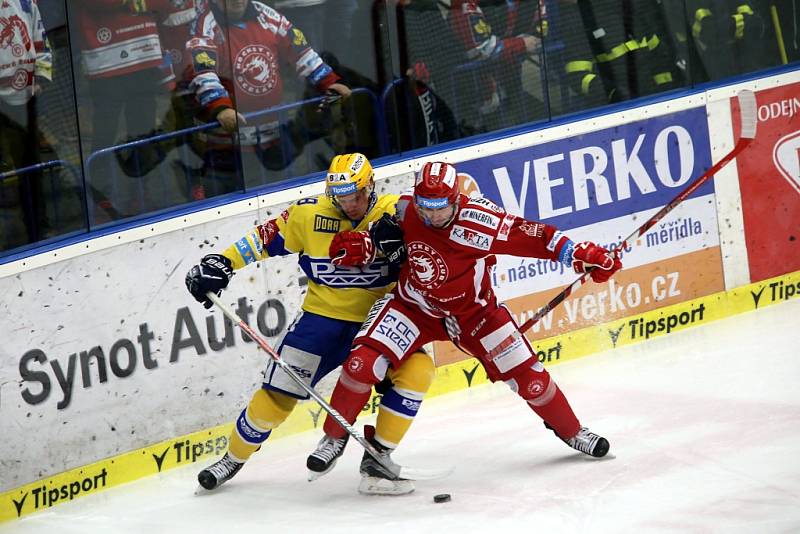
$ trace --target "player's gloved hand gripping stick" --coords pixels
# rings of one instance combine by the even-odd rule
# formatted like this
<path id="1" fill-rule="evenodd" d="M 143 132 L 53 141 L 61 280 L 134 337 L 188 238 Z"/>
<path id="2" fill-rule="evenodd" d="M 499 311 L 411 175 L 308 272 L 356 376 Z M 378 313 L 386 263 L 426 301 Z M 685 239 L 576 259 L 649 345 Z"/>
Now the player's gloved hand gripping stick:
<path id="1" fill-rule="evenodd" d="M 694 192 L 741 152 L 750 145 L 756 135 L 757 117 L 756 101 L 754 93 L 749 90 L 742 90 L 737 96 L 740 112 L 741 122 L 741 129 L 738 141 L 732 150 L 700 176 L 692 182 L 671 201 L 646 221 L 629 236 L 610 254 L 615 258 L 619 250 L 626 247 L 631 241 L 639 238 Z M 519 327 L 519 332 L 525 332 L 584 284 L 588 279 L 587 275 L 595 268 L 588 269 L 576 280 L 564 289 L 527 321 Z"/>

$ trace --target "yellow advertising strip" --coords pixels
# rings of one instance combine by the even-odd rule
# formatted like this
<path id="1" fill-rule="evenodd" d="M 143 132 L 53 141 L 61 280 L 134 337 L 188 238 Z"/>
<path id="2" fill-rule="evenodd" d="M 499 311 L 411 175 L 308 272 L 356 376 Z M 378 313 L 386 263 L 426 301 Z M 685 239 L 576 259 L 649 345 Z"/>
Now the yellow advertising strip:
<path id="1" fill-rule="evenodd" d="M 535 341 L 539 359 L 547 365 L 551 365 L 667 334 L 741 313 L 800 297 L 800 271 L 724 292 L 720 292 L 624 318 Z M 196 464 L 207 464 L 226 450 L 232 427 L 230 423 L 162 442 L 49 477 L 0 494 L 0 522 L 14 519 L 112 487 L 178 467 Z M 452 392 L 488 382 L 486 374 L 475 359 L 466 358 L 460 361 L 437 368 L 437 376 L 428 397 Z M 320 427 L 325 413 L 314 403 L 309 401 L 300 404 L 282 426 L 274 432 L 273 439 Z M 375 413 L 380 402 L 380 396 L 373 395 L 361 413 Z"/>

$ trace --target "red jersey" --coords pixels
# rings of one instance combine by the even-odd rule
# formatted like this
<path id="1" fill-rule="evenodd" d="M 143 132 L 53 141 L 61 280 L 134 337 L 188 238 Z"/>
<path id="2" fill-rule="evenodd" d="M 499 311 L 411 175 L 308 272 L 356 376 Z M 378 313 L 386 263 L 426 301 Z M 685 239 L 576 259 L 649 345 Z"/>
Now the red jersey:
<path id="1" fill-rule="evenodd" d="M 480 312 L 487 304 L 495 299 L 491 286 L 490 272 L 496 262 L 495 254 L 508 254 L 516 256 L 541 258 L 571 263 L 571 241 L 553 226 L 526 220 L 511 214 L 485 198 L 470 198 L 460 194 L 460 209 L 453 222 L 443 229 L 427 226 L 410 203 L 414 201 L 410 194 L 401 196 L 398 206 L 398 218 L 405 237 L 408 259 L 402 268 L 395 292 L 404 300 L 417 305 L 430 316 L 439 318 L 449 315 L 465 318 Z"/>
<path id="2" fill-rule="evenodd" d="M 187 43 L 187 53 L 191 56 L 189 70 L 190 85 L 202 106 L 209 112 L 221 107 L 233 108 L 233 98 L 239 112 L 247 113 L 275 106 L 281 102 L 283 94 L 283 84 L 280 74 L 280 62 L 292 63 L 298 75 L 322 91 L 340 79 L 308 43 L 303 33 L 277 11 L 260 2 L 251 1 L 241 21 L 223 26 L 224 17 L 212 4 L 200 10 L 192 30 L 192 37 Z"/>
<path id="3" fill-rule="evenodd" d="M 526 53 L 525 43 L 521 37 L 513 36 L 501 38 L 494 33 L 477 0 L 452 0 L 449 17 L 449 21 L 453 30 L 463 45 L 469 60 L 484 60 L 499 57 L 508 62 Z"/>
<path id="4" fill-rule="evenodd" d="M 146 69 L 164 67 L 164 63 L 157 25 L 158 16 L 156 12 L 167 13 L 176 8 L 167 0 L 152 0 L 147 4 L 132 3 L 124 6 L 119 0 L 84 0 L 75 3 L 80 30 L 82 59 L 88 78 L 103 78 L 136 72 Z M 174 75 L 171 68 L 165 68 L 164 84 L 174 81 Z M 146 6 L 139 12 L 138 5 Z"/>

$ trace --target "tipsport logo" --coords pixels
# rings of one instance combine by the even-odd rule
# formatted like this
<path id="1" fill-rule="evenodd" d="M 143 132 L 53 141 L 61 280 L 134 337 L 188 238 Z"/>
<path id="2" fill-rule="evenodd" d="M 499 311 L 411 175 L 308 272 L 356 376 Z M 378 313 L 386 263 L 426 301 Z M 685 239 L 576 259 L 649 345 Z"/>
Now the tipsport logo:
<path id="1" fill-rule="evenodd" d="M 192 463 L 196 462 L 203 457 L 211 455 L 218 456 L 227 450 L 228 444 L 228 438 L 225 436 L 218 436 L 218 437 L 201 441 L 193 441 L 188 439 L 175 442 L 159 453 L 152 453 L 152 457 L 159 473 L 164 469 L 164 461 L 169 458 L 176 467 L 186 463 Z"/>
<path id="2" fill-rule="evenodd" d="M 93 492 L 97 490 L 106 488 L 108 484 L 107 470 L 104 466 L 98 473 L 70 481 L 60 485 L 48 487 L 47 483 L 26 492 L 18 499 L 12 499 L 18 518 L 22 515 L 49 508 L 60 502 L 70 501 L 79 496 Z"/>
<path id="3" fill-rule="evenodd" d="M 758 309 L 761 304 L 771 304 L 788 300 L 800 295 L 800 282 L 787 282 L 780 280 L 766 285 L 762 286 L 756 290 L 751 290 L 750 292 L 753 299 L 754 308 Z"/>

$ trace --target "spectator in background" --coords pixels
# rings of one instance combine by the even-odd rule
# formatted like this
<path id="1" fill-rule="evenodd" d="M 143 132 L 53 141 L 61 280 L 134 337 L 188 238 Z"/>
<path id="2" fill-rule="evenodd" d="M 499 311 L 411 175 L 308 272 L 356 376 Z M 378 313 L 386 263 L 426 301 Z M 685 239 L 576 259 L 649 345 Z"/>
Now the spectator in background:
<path id="1" fill-rule="evenodd" d="M 465 60 L 472 63 L 472 68 L 463 69 L 464 74 L 459 77 L 467 90 L 472 89 L 473 103 L 477 109 L 478 114 L 473 125 L 477 131 L 485 131 L 499 128 L 524 121 L 513 118 L 503 117 L 504 112 L 508 115 L 521 108 L 518 104 L 514 109 L 508 110 L 510 86 L 519 86 L 520 64 L 528 56 L 540 53 L 541 45 L 540 37 L 529 34 L 519 34 L 503 37 L 496 34 L 481 8 L 478 0 L 452 0 L 448 16 L 448 20 L 456 39 L 460 42 L 464 51 Z M 516 9 L 509 9 L 506 30 L 511 32 L 516 24 L 513 19 Z M 519 93 L 515 87 L 512 91 Z"/>
<path id="2" fill-rule="evenodd" d="M 40 132 L 37 119 L 37 97 L 52 78 L 51 54 L 46 39 L 43 25 L 36 0 L 3 0 L 0 4 L 0 172 L 4 175 L 0 187 L 0 205 L 13 213 L 22 212 L 25 234 L 14 232 L 12 224 L 4 224 L 4 235 L 0 236 L 0 250 L 6 250 L 42 239 L 47 231 L 45 209 L 40 174 L 30 172 L 20 175 L 13 175 L 12 171 L 39 163 L 39 148 Z M 14 221 L 19 218 L 9 214 L 9 220 Z"/>
<path id="3" fill-rule="evenodd" d="M 92 107 L 91 144 L 85 154 L 129 140 L 153 135 L 157 127 L 158 98 L 165 100 L 175 85 L 175 76 L 169 62 L 164 60 L 158 28 L 159 12 L 168 13 L 175 7 L 169 0 L 82 0 L 72 4 L 72 12 L 76 14 L 80 32 L 80 47 L 84 72 L 88 79 L 88 89 Z M 88 171 L 94 183 L 90 184 L 95 203 L 114 219 L 121 215 L 110 199 L 122 203 L 122 198 L 113 198 L 113 191 L 118 185 L 113 184 L 111 173 L 89 168 Z M 120 126 L 124 117 L 124 131 Z"/>
<path id="4" fill-rule="evenodd" d="M 320 57 L 307 41 L 303 32 L 280 13 L 264 4 L 248 0 L 213 0 L 201 11 L 193 27 L 192 38 L 187 44 L 190 86 L 199 102 L 199 117 L 205 121 L 218 120 L 222 129 L 214 130 L 207 136 L 206 175 L 222 185 L 222 194 L 243 186 L 240 168 L 248 185 L 258 185 L 274 180 L 264 170 L 278 170 L 287 166 L 297 154 L 297 139 L 292 139 L 291 125 L 280 123 L 277 116 L 270 115 L 249 123 L 242 115 L 278 105 L 282 102 L 284 81 L 280 75 L 280 64 L 285 63 L 293 67 L 300 78 L 313 86 L 321 93 L 327 92 L 346 97 L 350 95 L 350 89 L 339 81 L 339 76 Z"/>
<path id="5" fill-rule="evenodd" d="M 693 79 L 699 82 L 720 79 L 726 77 L 749 72 L 781 64 L 781 58 L 767 2 L 763 0 L 687 0 L 685 3 L 693 45 L 690 49 L 689 64 L 692 68 Z M 680 10 L 684 1 L 668 0 L 667 5 L 674 10 Z"/>
<path id="6" fill-rule="evenodd" d="M 684 85 L 685 74 L 676 51 L 670 27 L 667 22 L 665 8 L 661 2 L 648 0 L 577 0 L 576 4 L 564 2 L 561 6 L 561 34 L 566 44 L 564 69 L 566 81 L 577 100 L 569 111 L 608 104 L 679 88 Z M 582 32 L 574 29 L 580 27 Z"/>

